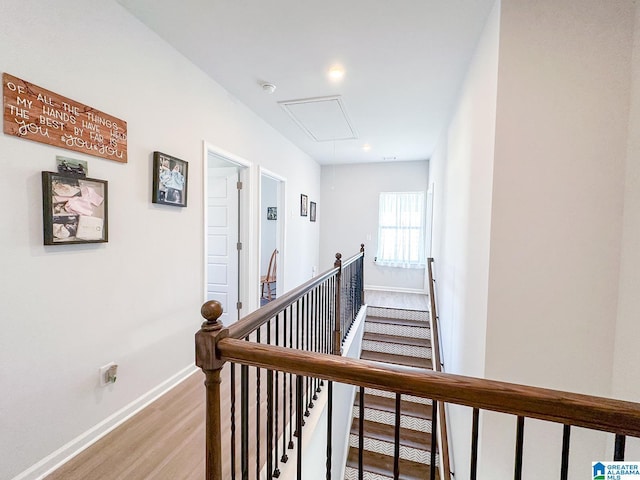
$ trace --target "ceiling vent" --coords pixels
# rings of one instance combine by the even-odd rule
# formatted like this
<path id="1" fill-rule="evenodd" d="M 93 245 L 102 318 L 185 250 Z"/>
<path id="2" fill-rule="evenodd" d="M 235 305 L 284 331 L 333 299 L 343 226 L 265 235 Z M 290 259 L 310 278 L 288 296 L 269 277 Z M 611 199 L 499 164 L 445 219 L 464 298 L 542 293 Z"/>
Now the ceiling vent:
<path id="1" fill-rule="evenodd" d="M 358 137 L 347 115 L 341 96 L 329 96 L 278 102 L 282 107 L 300 127 L 304 132 L 317 142 L 323 142 L 327 141 L 357 139 Z"/>

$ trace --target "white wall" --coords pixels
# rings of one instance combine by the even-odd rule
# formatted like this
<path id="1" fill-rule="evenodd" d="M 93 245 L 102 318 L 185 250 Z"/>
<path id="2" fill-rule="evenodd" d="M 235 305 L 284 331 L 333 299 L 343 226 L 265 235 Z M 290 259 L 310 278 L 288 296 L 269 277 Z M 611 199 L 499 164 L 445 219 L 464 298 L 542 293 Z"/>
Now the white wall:
<path id="1" fill-rule="evenodd" d="M 428 173 L 428 161 L 378 163 L 322 166 L 322 205 L 323 213 L 321 233 L 321 271 L 331 268 L 337 252 L 342 253 L 344 258 L 351 256 L 359 251 L 360 243 L 365 243 L 365 288 L 392 288 L 410 291 L 424 291 L 424 269 L 409 269 L 378 266 L 374 262 L 377 246 L 379 192 L 427 191 Z"/>
<path id="2" fill-rule="evenodd" d="M 193 335 L 200 325 L 199 310 L 203 295 L 202 152 L 204 140 L 288 178 L 291 188 L 287 205 L 297 205 L 299 190 L 320 198 L 320 166 L 288 142 L 114 2 L 69 0 L 50 3 L 34 0 L 0 5 L 0 69 L 127 121 L 129 164 L 119 164 L 0 134 L 3 173 L 0 184 L 5 200 L 5 227 L 0 228 L 2 287 L 0 291 L 0 381 L 4 395 L 0 396 L 0 479 L 13 477 L 125 407 L 193 365 Z M 91 177 L 109 180 L 109 244 L 43 247 L 40 172 L 54 169 L 56 154 L 87 160 Z M 189 207 L 182 209 L 151 204 L 151 153 L 156 149 L 189 161 Z M 317 232 L 307 223 L 292 222 L 286 242 L 289 257 L 300 259 L 289 263 L 286 288 L 310 278 L 311 266 L 318 264 Z M 111 360 L 120 363 L 118 382 L 110 388 L 98 388 L 98 368 Z M 77 448 L 92 435 L 62 449 L 44 468 Z"/>
<path id="3" fill-rule="evenodd" d="M 640 212 L 640 135 L 640 6 L 636 3 L 634 40 L 632 66 L 631 106 L 630 108 L 624 194 L 623 232 L 618 312 L 615 332 L 614 357 L 612 380 L 612 393 L 614 397 L 637 402 L 640 398 L 640 385 L 637 381 L 640 374 L 640 351 L 637 340 L 638 334 L 638 318 L 640 318 L 640 305 L 638 293 L 640 288 Z M 640 458 L 640 451 L 637 440 L 633 445 L 628 444 L 628 458 Z"/>
<path id="4" fill-rule="evenodd" d="M 433 246 L 438 305 L 445 366 L 446 372 L 477 376 L 484 376 L 485 338 L 487 318 L 489 240 L 495 126 L 499 29 L 500 11 L 498 2 L 490 14 L 460 93 L 455 113 L 430 163 L 431 181 L 434 185 L 434 231 Z M 450 406 L 449 413 L 454 461 L 453 469 L 457 478 L 468 478 L 471 423 L 471 409 Z"/>
<path id="5" fill-rule="evenodd" d="M 631 269 L 623 269 L 620 302 L 627 309 L 618 316 L 617 367 L 626 371 L 616 376 L 619 395 L 637 396 L 633 387 L 621 385 L 638 375 L 628 365 L 638 359 L 630 340 L 637 335 L 637 278 L 633 269 L 638 233 L 635 210 L 640 206 L 637 195 L 637 143 L 627 143 L 634 6 L 629 0 L 602 3 L 596 0 L 538 1 L 512 0 L 498 4 L 485 30 L 483 59 L 482 41 L 462 92 L 457 112 L 431 163 L 435 186 L 434 251 L 447 370 L 527 384 L 609 396 L 611 392 L 621 247 L 626 160 L 627 170 L 625 247 Z M 513 474 L 514 417 L 483 415 L 481 427 L 479 478 L 503 478 Z M 525 479 L 557 476 L 562 429 L 528 420 L 526 430 Z M 612 439 L 599 434 L 574 434 L 570 475 L 587 476 L 593 458 L 602 459 Z M 455 444 L 456 472 L 466 474 L 467 448 Z M 469 438 L 459 410 L 452 409 L 453 436 L 463 430 L 463 441 Z M 470 109 L 463 106 L 471 99 L 478 103 Z"/>
<path id="6" fill-rule="evenodd" d="M 630 59 L 634 16 L 633 2 L 626 0 L 603 2 L 596 0 L 539 0 L 512 0 L 502 3 L 501 14 L 491 233 L 485 375 L 489 378 L 605 396 L 610 395 L 621 244 L 623 194 L 630 92 Z M 561 431 L 538 427 L 527 430 L 526 479 L 556 476 L 561 445 Z M 479 474 L 481 478 L 511 470 L 504 460 L 512 455 L 514 443 L 502 445 L 496 425 L 487 421 L 482 433 L 483 453 Z M 576 479 L 587 475 L 593 458 L 604 458 L 605 438 L 595 435 L 572 453 L 571 470 Z"/>

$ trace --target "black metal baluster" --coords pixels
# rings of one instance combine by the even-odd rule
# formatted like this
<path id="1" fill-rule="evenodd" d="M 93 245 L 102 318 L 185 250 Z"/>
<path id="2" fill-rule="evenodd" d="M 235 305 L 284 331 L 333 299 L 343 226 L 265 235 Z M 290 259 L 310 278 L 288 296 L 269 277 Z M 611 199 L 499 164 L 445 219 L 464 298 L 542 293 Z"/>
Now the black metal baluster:
<path id="1" fill-rule="evenodd" d="M 356 313 L 356 283 L 357 281 L 355 267 L 356 267 L 355 263 L 350 266 L 350 311 L 351 311 L 349 321 L 349 330 L 351 329 Z"/>
<path id="2" fill-rule="evenodd" d="M 341 299 L 340 306 L 340 344 L 341 346 L 345 336 L 345 331 L 347 299 L 345 294 L 348 281 L 343 270 L 341 281 L 339 294 Z"/>
<path id="3" fill-rule="evenodd" d="M 289 373 L 289 436 L 289 440 L 288 449 L 294 449 L 293 436 L 293 377 L 291 373 Z M 290 311 L 289 338 L 289 348 L 293 348 L 293 304 L 289 306 Z M 296 338 L 298 334 L 296 330 Z"/>
<path id="4" fill-rule="evenodd" d="M 514 480 L 521 480 L 522 476 L 523 451 L 524 435 L 524 422 L 525 418 L 521 416 L 518 416 L 517 424 L 516 441 L 515 467 L 514 472 Z"/>
<path id="5" fill-rule="evenodd" d="M 303 377 L 299 375 L 296 375 L 296 386 L 297 400 L 296 411 L 298 438 L 297 461 L 297 479 L 302 480 L 302 438 L 303 416 L 302 412 L 303 408 Z"/>
<path id="6" fill-rule="evenodd" d="M 295 347 L 297 350 L 300 349 L 301 339 L 300 312 L 300 300 L 297 300 L 296 303 L 295 324 L 296 328 L 295 335 Z M 296 388 L 294 400 L 295 400 L 295 406 L 296 412 L 295 423 L 290 423 L 292 431 L 295 424 L 295 429 L 293 433 L 293 437 L 298 437 L 299 432 L 297 419 L 299 414 L 298 407 L 298 396 L 299 392 L 296 377 Z M 293 406 L 291 410 L 293 413 Z"/>
<path id="7" fill-rule="evenodd" d="M 292 376 L 284 372 L 283 373 L 283 395 L 282 402 L 283 406 L 282 423 L 282 453 L 281 462 L 285 464 L 288 460 L 288 456 L 286 452 L 286 429 L 287 407 L 287 375 Z M 283 339 L 283 346 L 286 347 L 287 327 L 287 320 L 290 315 L 290 306 L 284 310 Z M 288 326 L 291 327 L 291 324 Z"/>
<path id="8" fill-rule="evenodd" d="M 437 439 L 438 407 L 438 402 L 432 398 L 432 413 L 431 438 L 430 461 L 430 480 L 435 480 L 436 472 L 437 471 L 436 464 Z"/>
<path id="9" fill-rule="evenodd" d="M 335 282 L 334 278 L 330 278 L 326 286 L 324 301 L 324 311 L 326 334 L 326 353 L 333 354 L 333 332 L 335 324 L 335 320 L 331 317 L 334 313 L 331 309 L 331 302 L 333 301 L 333 297 L 332 286 Z"/>
<path id="10" fill-rule="evenodd" d="M 305 327 L 304 322 L 304 299 L 300 299 L 296 301 L 296 333 L 295 337 L 297 350 L 304 350 L 304 331 Z M 299 432 L 296 425 L 296 430 L 293 435 L 297 437 Z M 303 427 L 305 424 L 304 417 L 301 423 Z M 304 401 L 303 404 L 303 412 L 301 412 L 304 416 Z M 296 397 L 296 409 L 298 405 Z M 304 399 L 304 391 L 303 394 Z"/>
<path id="11" fill-rule="evenodd" d="M 256 367 L 256 422 L 255 427 L 256 449 L 256 480 L 260 480 L 260 455 L 261 451 L 260 438 L 261 426 L 260 422 L 261 418 L 261 369 Z M 258 327 L 256 331 L 256 343 L 261 344 L 261 331 L 262 327 Z"/>
<path id="12" fill-rule="evenodd" d="M 364 469 L 363 465 L 364 461 L 363 457 L 364 455 L 364 415 L 365 417 L 364 400 L 365 388 L 360 386 L 359 397 L 359 436 L 358 459 L 358 476 L 359 480 L 364 480 Z"/>
<path id="13" fill-rule="evenodd" d="M 614 453 L 614 461 L 624 461 L 625 453 L 626 437 L 623 435 L 615 434 Z"/>
<path id="14" fill-rule="evenodd" d="M 267 370 L 267 409 L 268 413 L 267 422 L 267 467 L 266 465 L 267 480 L 271 480 L 273 476 L 273 427 L 273 370 Z"/>
<path id="15" fill-rule="evenodd" d="M 248 468 L 249 424 L 249 400 L 248 396 L 249 386 L 248 375 L 249 377 L 248 366 L 242 364 L 241 369 L 241 476 L 242 480 L 248 480 Z"/>
<path id="16" fill-rule="evenodd" d="M 561 455 L 561 480 L 567 480 L 568 478 L 569 455 L 570 441 L 570 437 L 571 429 L 570 425 L 564 425 L 563 430 L 562 457 Z"/>
<path id="17" fill-rule="evenodd" d="M 315 332 L 314 351 L 320 354 L 320 333 L 321 335 L 317 306 L 318 288 L 315 288 L 312 295 L 313 302 L 312 306 L 313 316 L 313 323 L 315 326 Z M 315 378 L 314 391 L 313 399 L 316 400 L 318 399 L 317 393 L 321 392 L 320 391 L 320 386 L 319 379 Z"/>
<path id="18" fill-rule="evenodd" d="M 280 461 L 278 448 L 279 428 L 278 420 L 279 410 L 279 377 L 280 373 L 276 369 L 275 374 L 275 437 L 274 435 L 275 443 L 275 467 L 273 471 L 273 477 L 276 478 L 280 477 L 279 462 Z M 275 321 L 275 345 L 279 347 L 279 337 L 280 333 L 279 328 L 280 318 L 280 314 L 277 314 Z"/>
<path id="19" fill-rule="evenodd" d="M 399 465 L 400 453 L 400 439 L 401 417 L 401 394 L 396 393 L 395 402 L 395 431 L 394 440 L 394 480 L 398 480 L 400 473 Z"/>
<path id="20" fill-rule="evenodd" d="M 310 318 L 310 298 L 307 294 L 304 299 L 303 308 L 304 312 L 303 312 L 306 319 L 306 350 L 311 351 L 313 350 L 311 346 L 312 344 L 311 321 Z M 306 409 L 305 416 L 310 416 L 310 411 L 308 411 L 314 407 L 314 405 L 311 394 L 312 382 L 312 378 L 308 377 L 305 377 L 305 393 L 307 401 L 306 404 L 307 405 Z"/>
<path id="21" fill-rule="evenodd" d="M 320 309 L 320 313 L 322 325 L 322 353 L 328 353 L 327 343 L 328 331 L 327 326 L 328 322 L 326 316 L 325 310 L 327 294 L 326 292 L 327 288 L 327 282 L 324 282 L 321 287 L 321 295 L 319 305 Z"/>
<path id="22" fill-rule="evenodd" d="M 329 380 L 328 385 L 327 414 L 327 436 L 326 459 L 326 480 L 331 480 L 332 454 L 332 419 L 333 405 L 332 390 L 333 382 Z"/>
<path id="23" fill-rule="evenodd" d="M 267 447 L 267 464 L 266 468 L 267 480 L 271 480 L 273 477 L 273 451 L 274 437 L 273 418 L 274 414 L 273 409 L 273 399 L 274 389 L 273 378 L 274 374 L 273 370 L 267 370 Z M 271 320 L 268 320 L 267 325 L 267 339 L 266 341 L 267 345 L 271 345 Z"/>
<path id="24" fill-rule="evenodd" d="M 470 480 L 477 480 L 477 471 L 478 449 L 479 422 L 479 409 L 474 407 L 473 411 L 472 430 L 471 449 L 470 472 Z"/>
<path id="25" fill-rule="evenodd" d="M 230 428 L 231 440 L 231 470 L 232 480 L 235 480 L 236 476 L 235 472 L 236 468 L 236 434 L 235 436 L 236 428 L 236 386 L 235 363 L 231 363 L 230 370 L 230 390 L 231 412 L 231 424 Z"/>

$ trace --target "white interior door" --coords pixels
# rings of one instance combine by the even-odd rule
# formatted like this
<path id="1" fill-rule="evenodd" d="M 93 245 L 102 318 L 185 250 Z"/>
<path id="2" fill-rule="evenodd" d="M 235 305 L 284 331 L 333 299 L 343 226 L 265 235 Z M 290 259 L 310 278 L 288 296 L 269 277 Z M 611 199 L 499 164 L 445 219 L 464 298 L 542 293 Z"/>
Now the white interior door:
<path id="1" fill-rule="evenodd" d="M 237 168 L 231 167 L 208 167 L 207 210 L 207 300 L 217 300 L 222 304 L 223 312 L 221 320 L 226 326 L 238 320 L 239 264 L 239 254 L 237 246 L 239 242 L 239 198 L 237 185 L 239 176 Z"/>

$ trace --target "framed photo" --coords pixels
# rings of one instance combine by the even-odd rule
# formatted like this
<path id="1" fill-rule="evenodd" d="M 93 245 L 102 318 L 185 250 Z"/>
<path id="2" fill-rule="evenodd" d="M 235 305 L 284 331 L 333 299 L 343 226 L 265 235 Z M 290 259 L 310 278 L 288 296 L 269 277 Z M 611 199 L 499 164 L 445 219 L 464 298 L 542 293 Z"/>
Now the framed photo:
<path id="1" fill-rule="evenodd" d="M 84 178 L 74 175 L 51 172 L 42 172 L 43 210 L 43 236 L 45 245 L 79 244 L 88 243 L 103 243 L 108 241 L 108 182 L 103 180 Z"/>
<path id="2" fill-rule="evenodd" d="M 61 156 L 56 156 L 56 160 L 58 173 L 70 175 L 80 177 L 86 177 L 88 174 L 88 161 L 79 160 Z"/>
<path id="3" fill-rule="evenodd" d="M 277 220 L 277 207 L 267 207 L 267 220 Z"/>
<path id="4" fill-rule="evenodd" d="M 156 151 L 154 153 L 152 199 L 153 203 L 183 207 L 187 206 L 188 165 L 188 162 L 179 159 Z"/>
<path id="5" fill-rule="evenodd" d="M 316 202 L 310 202 L 310 221 L 312 222 L 316 222 Z"/>
<path id="6" fill-rule="evenodd" d="M 300 213 L 301 216 L 308 216 L 308 199 L 307 195 L 301 194 L 301 198 Z"/>

